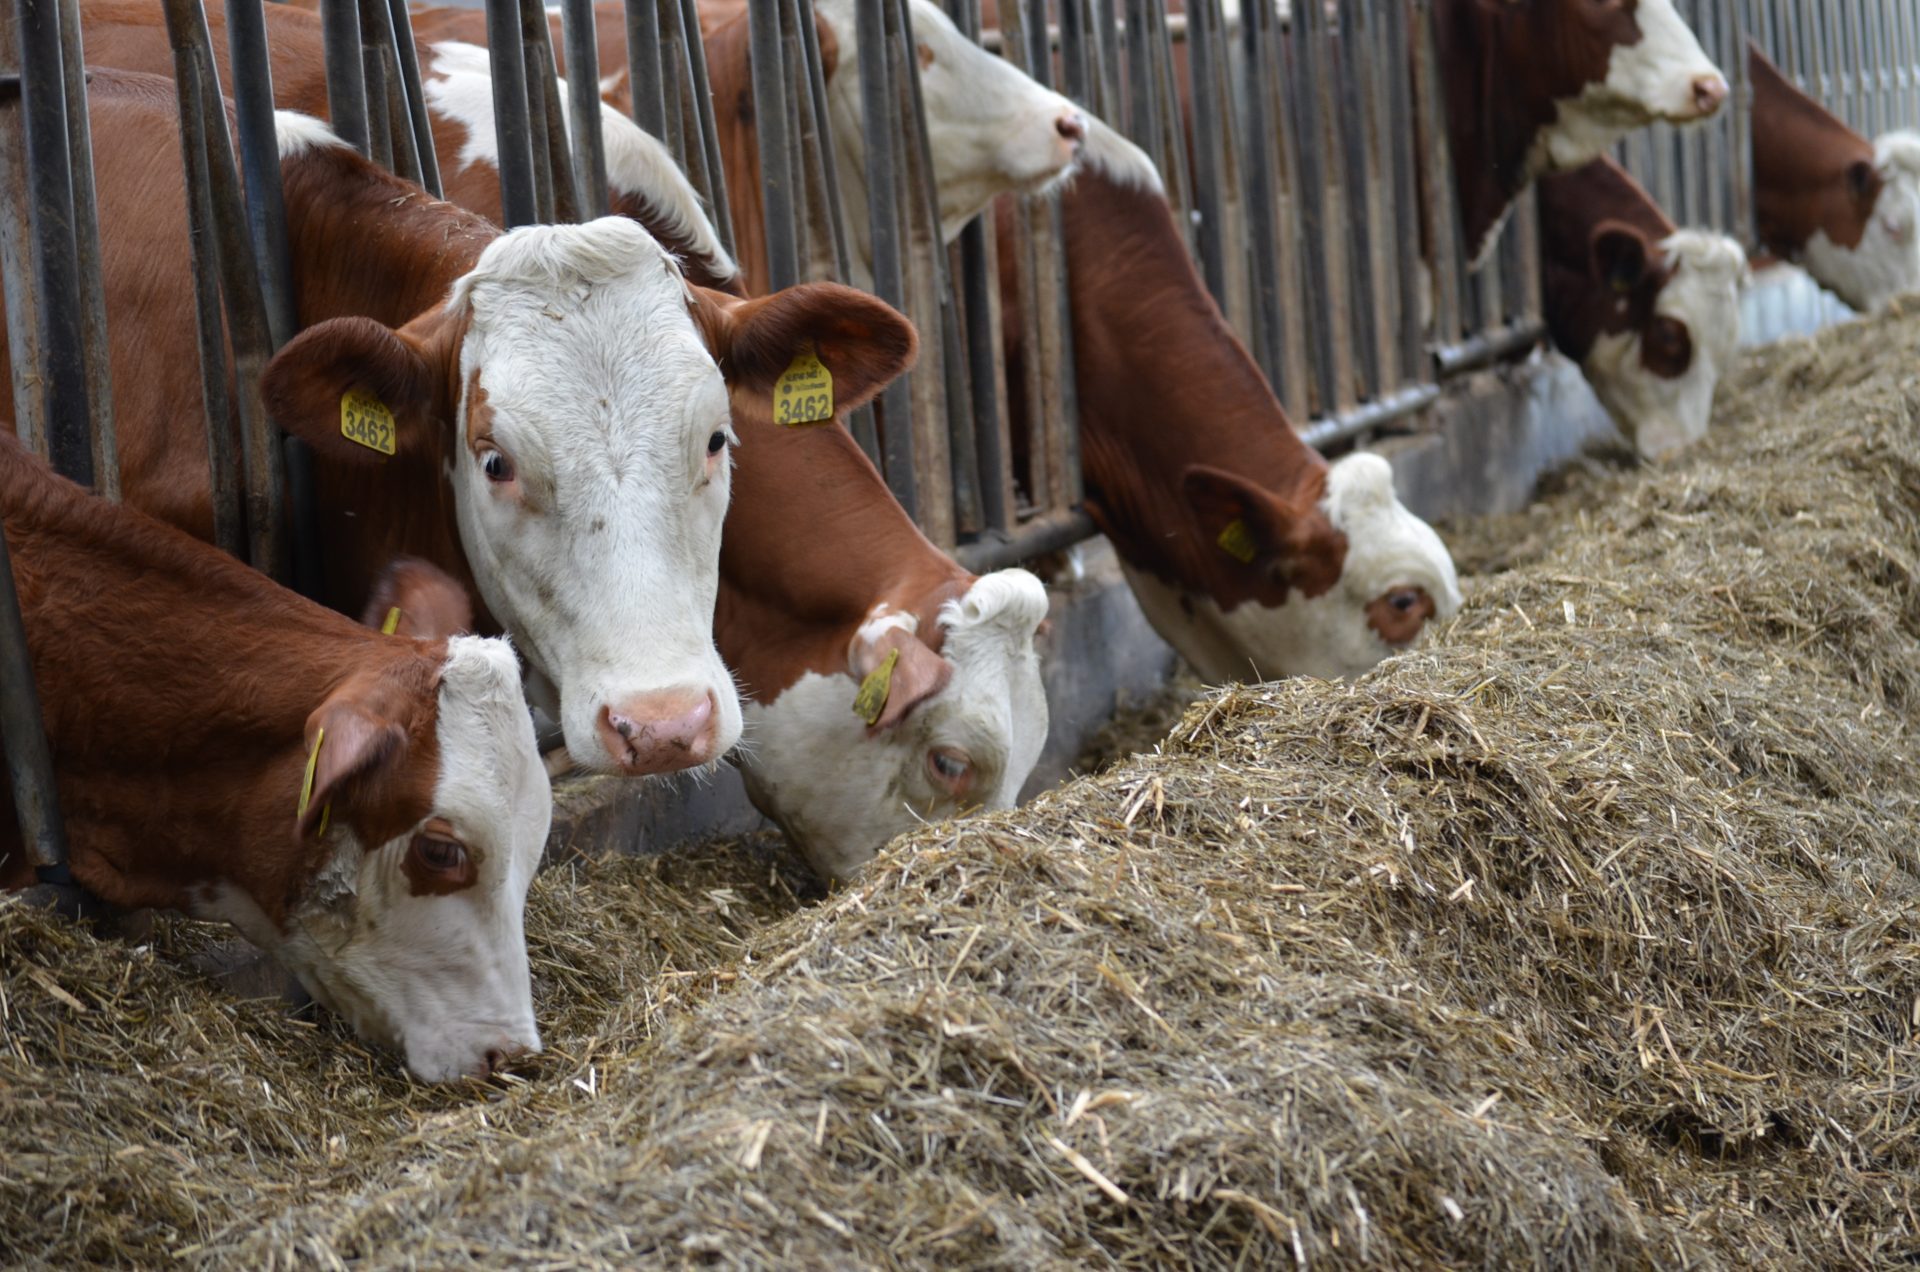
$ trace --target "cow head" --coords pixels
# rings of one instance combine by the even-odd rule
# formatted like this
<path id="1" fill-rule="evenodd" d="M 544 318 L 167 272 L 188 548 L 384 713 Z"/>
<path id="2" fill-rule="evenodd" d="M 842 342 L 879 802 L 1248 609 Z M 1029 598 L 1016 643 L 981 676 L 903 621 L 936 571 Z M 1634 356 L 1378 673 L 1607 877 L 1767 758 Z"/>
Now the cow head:
<path id="1" fill-rule="evenodd" d="M 1920 134 L 1900 130 L 1883 136 L 1874 143 L 1874 162 L 1870 173 L 1861 160 L 1847 166 L 1841 186 L 1829 192 L 1830 218 L 1838 218 L 1839 227 L 1830 235 L 1827 220 L 1809 237 L 1802 263 L 1813 277 L 1860 313 L 1875 312 L 1896 296 L 1920 291 L 1920 234 L 1916 234 L 1916 221 L 1920 219 Z"/>
<path id="2" fill-rule="evenodd" d="M 910 0 L 908 7 L 920 68 L 921 88 L 944 238 L 951 243 L 965 224 L 1003 193 L 1034 192 L 1068 172 L 1086 132 L 1086 118 L 1070 100 L 1046 88 L 964 36 L 931 0 Z M 837 66 L 827 67 L 829 108 L 843 191 L 850 207 L 866 206 L 866 133 L 860 95 L 855 8 L 853 0 L 822 0 L 814 10 L 838 47 Z M 852 220 L 864 249 L 867 230 L 864 216 Z"/>
<path id="3" fill-rule="evenodd" d="M 539 1050 L 523 924 L 525 898 L 544 848 L 552 807 L 513 650 L 504 639 L 455 637 L 444 642 L 436 681 L 422 678 L 415 660 L 350 676 L 313 709 L 303 730 L 307 777 L 296 805 L 289 790 L 289 826 L 319 869 L 276 922 L 260 900 L 225 885 L 205 885 L 189 906 L 198 916 L 228 920 L 292 971 L 316 999 L 345 1018 L 363 1039 L 401 1051 L 411 1072 L 428 1082 L 489 1073 L 508 1058 Z M 440 605 L 417 608 L 414 627 L 421 631 Z M 300 756 L 292 756 L 287 773 L 298 780 Z"/>
<path id="4" fill-rule="evenodd" d="M 1048 711 L 1034 638 L 1048 608 L 1046 590 L 1032 574 L 1014 568 L 974 579 L 964 594 L 945 603 L 939 614 L 939 653 L 922 641 L 914 615 L 882 609 L 863 624 L 849 651 L 847 676 L 808 673 L 768 705 L 748 704 L 749 742 L 742 760 L 743 775 L 756 804 L 776 819 L 825 878 L 845 878 L 895 836 L 927 821 L 975 810 L 1011 807 L 1038 758 L 1048 730 Z M 852 709 L 857 688 L 872 685 L 876 670 L 887 680 L 885 700 L 870 702 L 873 726 Z"/>
<path id="5" fill-rule="evenodd" d="M 740 734 L 738 696 L 711 638 L 720 530 L 729 495 L 731 429 L 726 385 L 691 312 L 692 295 L 666 251 L 629 219 L 605 218 L 585 225 L 526 227 L 492 241 L 442 305 L 396 331 L 364 317 L 316 324 L 285 347 L 269 367 L 262 386 L 276 420 L 331 456 L 362 463 L 414 463 L 450 485 L 460 543 L 482 599 L 531 665 L 530 687 L 561 722 L 572 757 L 589 768 L 643 775 L 697 766 L 720 757 Z"/>
<path id="6" fill-rule="evenodd" d="M 1153 627 L 1205 678 L 1214 683 L 1306 675 L 1332 678 L 1360 674 L 1388 655 L 1413 645 L 1431 618 L 1451 616 L 1462 601 L 1451 557 L 1433 529 L 1399 503 L 1387 460 L 1362 452 L 1337 461 L 1325 473 L 1324 495 L 1309 507 L 1280 499 L 1257 484 L 1219 469 L 1194 464 L 1183 477 L 1192 535 L 1208 563 L 1193 576 L 1209 578 L 1207 590 L 1181 588 L 1123 562 L 1131 585 Z"/>
<path id="7" fill-rule="evenodd" d="M 1484 6 L 1508 10 L 1528 8 L 1543 40 L 1546 63 L 1566 79 L 1553 87 L 1557 115 L 1535 142 L 1546 162 L 1535 162 L 1535 171 L 1577 169 L 1600 155 L 1624 134 L 1659 120 L 1685 124 L 1713 116 L 1728 95 L 1728 81 L 1707 56 L 1671 0 L 1476 0 Z"/>
<path id="8" fill-rule="evenodd" d="M 1738 339 L 1740 292 L 1747 275 L 1745 255 L 1736 242 L 1718 234 L 1681 230 L 1654 244 L 1635 226 L 1605 221 L 1593 228 L 1587 289 L 1593 305 L 1602 309 L 1599 332 L 1581 362 L 1583 373 L 1618 426 L 1650 458 L 1664 458 L 1705 436 L 1718 379 L 1732 364 Z"/>

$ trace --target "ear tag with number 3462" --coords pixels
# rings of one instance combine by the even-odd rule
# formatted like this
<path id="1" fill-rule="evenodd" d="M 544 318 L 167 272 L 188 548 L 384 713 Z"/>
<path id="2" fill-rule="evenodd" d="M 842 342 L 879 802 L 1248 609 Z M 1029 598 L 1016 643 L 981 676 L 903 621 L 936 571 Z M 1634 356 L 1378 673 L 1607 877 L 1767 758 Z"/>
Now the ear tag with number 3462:
<path id="1" fill-rule="evenodd" d="M 834 416 L 833 378 L 831 372 L 821 363 L 812 344 L 807 343 L 775 383 L 773 394 L 774 419 L 777 424 L 792 427 L 831 422 Z"/>
<path id="2" fill-rule="evenodd" d="M 396 454 L 395 421 L 392 412 L 375 394 L 359 389 L 352 389 L 342 395 L 340 401 L 341 433 L 348 440 L 388 456 Z"/>

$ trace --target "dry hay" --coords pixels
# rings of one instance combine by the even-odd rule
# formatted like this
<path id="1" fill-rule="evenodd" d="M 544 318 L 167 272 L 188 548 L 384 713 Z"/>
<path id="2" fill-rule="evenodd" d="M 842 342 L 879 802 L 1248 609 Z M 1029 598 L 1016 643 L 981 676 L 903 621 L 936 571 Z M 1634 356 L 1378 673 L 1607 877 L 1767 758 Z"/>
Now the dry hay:
<path id="1" fill-rule="evenodd" d="M 855 887 L 789 917 L 785 875 L 763 858 L 565 865 L 541 877 L 530 924 L 548 1054 L 504 1088 L 416 1089 L 338 1032 L 210 993 L 159 952 L 134 954 L 8 906 L 0 916 L 0 1259 L 405 1264 L 846 1266 L 1886 1266 L 1920 1261 L 1920 857 L 1916 857 L 1920 511 L 1920 322 L 1899 318 L 1761 355 L 1736 380 L 1713 443 L 1671 470 L 1589 476 L 1533 522 L 1503 572 L 1469 579 L 1469 608 L 1439 643 L 1350 686 L 1299 681 L 1214 695 L 1193 706 L 1161 748 L 1003 815 L 910 836 Z"/>

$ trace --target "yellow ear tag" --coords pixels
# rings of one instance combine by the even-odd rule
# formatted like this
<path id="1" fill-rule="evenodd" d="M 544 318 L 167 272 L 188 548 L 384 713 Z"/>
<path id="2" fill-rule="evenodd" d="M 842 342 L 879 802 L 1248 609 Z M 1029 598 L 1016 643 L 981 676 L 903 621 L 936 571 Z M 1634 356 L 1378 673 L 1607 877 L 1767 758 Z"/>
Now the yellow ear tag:
<path id="1" fill-rule="evenodd" d="M 390 608 L 381 626 L 380 630 L 383 635 L 393 635 L 396 631 L 402 616 L 402 610 L 396 606 Z"/>
<path id="2" fill-rule="evenodd" d="M 342 395 L 340 400 L 341 434 L 350 441 L 389 456 L 396 454 L 395 421 L 392 412 L 376 395 L 355 388 Z"/>
<path id="3" fill-rule="evenodd" d="M 1251 532 L 1243 520 L 1235 517 L 1222 531 L 1216 541 L 1222 550 L 1243 564 L 1250 564 L 1256 555 L 1257 547 Z"/>
<path id="4" fill-rule="evenodd" d="M 863 679 L 853 704 L 853 711 L 870 726 L 875 725 L 883 713 L 890 694 L 891 678 L 900 656 L 899 648 L 891 649 L 884 661 Z"/>
<path id="5" fill-rule="evenodd" d="M 790 427 L 829 422 L 834 416 L 833 379 L 831 373 L 820 361 L 812 345 L 807 343 L 775 383 L 773 394 L 774 417 L 777 424 Z"/>
<path id="6" fill-rule="evenodd" d="M 296 822 L 304 818 L 310 802 L 316 775 L 318 757 L 324 740 L 325 733 L 324 726 L 316 729 L 316 740 L 306 766 L 296 814 Z M 330 819 L 330 803 L 323 808 L 317 836 L 324 836 Z"/>

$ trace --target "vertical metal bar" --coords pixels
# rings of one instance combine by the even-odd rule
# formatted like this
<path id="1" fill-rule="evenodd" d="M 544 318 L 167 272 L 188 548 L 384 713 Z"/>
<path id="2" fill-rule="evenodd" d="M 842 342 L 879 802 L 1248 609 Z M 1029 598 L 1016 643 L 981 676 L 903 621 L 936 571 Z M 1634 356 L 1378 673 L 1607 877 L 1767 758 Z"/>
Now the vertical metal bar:
<path id="1" fill-rule="evenodd" d="M 488 38 L 504 227 L 509 229 L 537 222 L 533 157 L 524 57 L 520 48 L 518 0 L 486 0 Z M 345 0 L 322 0 L 332 4 Z"/>
<path id="2" fill-rule="evenodd" d="M 1199 223 L 1196 238 L 1203 276 L 1212 295 L 1224 314 L 1229 309 L 1224 181 L 1225 157 L 1225 125 L 1215 87 L 1225 68 L 1215 64 L 1216 41 L 1213 37 L 1220 23 L 1218 0 L 1190 0 L 1187 9 L 1189 22 L 1186 46 L 1189 74 L 1194 170 L 1194 205 Z"/>
<path id="3" fill-rule="evenodd" d="M 570 145 L 566 123 L 566 108 L 558 90 L 558 69 L 551 41 L 548 15 L 542 0 L 522 0 L 521 11 L 522 42 L 527 56 L 530 119 L 536 164 L 536 180 L 545 183 L 536 189 L 546 220 L 553 222 L 576 222 L 579 218 L 575 197 Z"/>
<path id="4" fill-rule="evenodd" d="M 805 85 L 802 116 L 803 128 L 810 130 L 809 154 L 817 164 L 817 209 L 813 206 L 816 201 L 816 174 L 809 172 L 807 182 L 810 214 L 823 217 L 829 253 L 832 259 L 832 277 L 844 281 L 852 276 L 852 263 L 839 187 L 836 146 L 826 97 L 824 72 L 818 40 L 818 33 L 811 0 L 786 0 L 787 10 L 795 26 L 799 56 L 798 71 Z"/>
<path id="5" fill-rule="evenodd" d="M 322 35 L 328 92 L 330 126 L 337 135 L 365 155 L 369 154 L 369 128 L 362 60 L 358 0 L 321 0 Z M 489 30 L 490 42 L 495 33 Z"/>
<path id="6" fill-rule="evenodd" d="M 57 799 L 51 752 L 46 734 L 4 527 L 0 525 L 0 752 L 4 752 L 14 810 L 25 851 L 42 883 L 68 883 L 66 835 Z"/>
<path id="7" fill-rule="evenodd" d="M 94 468 L 78 262 L 75 249 L 69 139 L 57 0 L 18 0 L 17 15 L 21 55 L 21 90 L 25 119 L 28 191 L 32 202 L 32 283 L 39 291 L 41 374 L 49 383 L 44 422 L 49 456 L 56 471 L 83 485 L 93 485 Z"/>
<path id="8" fill-rule="evenodd" d="M 405 0 L 387 0 L 389 15 L 388 23 L 411 124 L 415 153 L 420 171 L 420 183 L 437 198 L 443 194 L 429 115 L 426 107 L 417 54 Z"/>
<path id="9" fill-rule="evenodd" d="M 1152 9 L 1150 0 L 1125 0 L 1127 29 L 1126 47 L 1128 107 L 1125 122 L 1129 137 L 1150 154 L 1155 154 L 1160 129 L 1157 94 L 1153 90 L 1153 42 L 1151 37 Z"/>
<path id="10" fill-rule="evenodd" d="M 1249 227 L 1254 339 L 1248 342 L 1269 382 L 1284 396 L 1285 368 L 1279 239 L 1280 191 L 1277 114 L 1272 107 L 1275 67 L 1268 58 L 1275 24 L 1271 6 L 1260 3 L 1242 14 L 1241 42 L 1247 71 L 1245 108 L 1247 156 L 1244 199 Z"/>
<path id="11" fill-rule="evenodd" d="M 654 0 L 625 0 L 628 59 L 628 76 L 632 107 L 632 117 L 642 130 L 666 142 L 665 129 L 664 82 L 659 59 L 660 41 L 658 13 Z"/>
<path id="12" fill-rule="evenodd" d="M 894 108 L 887 43 L 887 0 L 855 0 L 856 28 L 863 126 L 869 142 L 867 153 L 871 264 L 875 294 L 898 309 L 904 305 L 905 289 L 897 215 L 899 183 L 894 164 L 892 112 Z M 910 376 L 902 376 L 885 389 L 879 401 L 886 429 L 881 440 L 882 468 L 890 488 L 910 517 L 918 517 L 914 467 Z M 766 117 L 758 113 L 763 148 L 766 143 Z"/>
<path id="13" fill-rule="evenodd" d="M 104 288 L 101 275 L 98 210 L 94 177 L 82 37 L 77 0 L 59 0 L 59 9 L 75 252 L 80 284 L 82 356 L 88 390 L 89 430 L 96 492 L 111 500 L 120 500 L 120 479 L 113 409 L 110 359 Z"/>
<path id="14" fill-rule="evenodd" d="M 215 545 L 237 557 L 244 557 L 236 459 L 232 443 L 232 410 L 228 392 L 214 232 L 199 67 L 176 51 L 176 82 L 191 251 L 191 269 L 195 281 L 196 315 Z"/>
<path id="15" fill-rule="evenodd" d="M 605 216 L 609 208 L 605 154 L 601 128 L 601 107 L 599 92 L 598 40 L 592 0 L 562 0 L 562 33 L 567 67 L 576 200 L 583 220 Z"/>
<path id="16" fill-rule="evenodd" d="M 714 224 L 722 244 L 731 255 L 734 251 L 734 239 L 723 156 L 721 152 L 702 37 L 695 0 L 679 0 L 684 49 L 691 73 L 690 86 L 695 119 L 704 155 L 704 185 L 700 188 L 707 200 Z M 820 58 L 811 7 L 807 0 L 801 0 L 802 30 L 812 64 L 819 67 Z M 823 86 L 820 90 L 820 100 L 825 100 Z M 827 169 L 833 171 L 830 158 Z"/>
<path id="17" fill-rule="evenodd" d="M 1420 126 L 1421 152 L 1427 177 L 1425 185 L 1426 212 L 1432 236 L 1431 299 L 1434 332 L 1439 345 L 1451 345 L 1459 339 L 1460 275 L 1457 264 L 1460 258 L 1458 206 L 1445 109 L 1433 29 L 1434 20 L 1431 0 L 1415 0 L 1413 29 L 1408 33 L 1413 43 L 1416 78 L 1415 95 Z"/>
<path id="18" fill-rule="evenodd" d="M 16 93 L 11 101 L 0 102 L 0 280 L 4 285 L 8 353 L 16 435 L 41 459 L 47 459 L 45 424 L 49 385 L 40 372 L 39 295 L 32 278 L 33 239 L 23 112 Z M 0 73 L 17 76 L 19 64 L 14 6 L 0 0 Z"/>
<path id="19" fill-rule="evenodd" d="M 384 14 L 384 0 L 359 0 L 358 25 L 359 29 L 363 100 L 366 112 L 367 152 L 373 163 L 393 171 L 393 150 L 385 67 L 379 44 L 380 24 L 374 20 L 376 9 Z"/>
<path id="20" fill-rule="evenodd" d="M 750 0 L 748 6 L 752 89 L 765 211 L 769 282 L 774 291 L 800 282 L 799 250 L 784 58 L 780 40 L 779 0 Z M 873 132 L 869 115 L 869 137 L 887 135 L 883 132 Z M 862 70 L 864 78 L 867 49 L 862 47 Z M 880 147 L 870 147 L 870 158 Z"/>
<path id="21" fill-rule="evenodd" d="M 1349 245 L 1348 290 L 1351 338 L 1356 352 L 1354 371 L 1361 399 L 1384 393 L 1385 322 L 1390 305 L 1385 294 L 1381 266 L 1393 249 L 1375 237 L 1382 231 L 1378 156 L 1370 135 L 1372 93 L 1366 72 L 1371 60 L 1366 45 L 1368 31 L 1355 0 L 1342 0 L 1339 9 L 1339 29 L 1330 36 L 1336 43 L 1330 69 L 1335 86 L 1335 131 L 1347 176 L 1342 188 L 1346 199 L 1345 232 Z"/>

